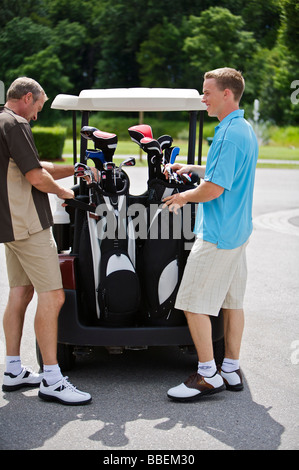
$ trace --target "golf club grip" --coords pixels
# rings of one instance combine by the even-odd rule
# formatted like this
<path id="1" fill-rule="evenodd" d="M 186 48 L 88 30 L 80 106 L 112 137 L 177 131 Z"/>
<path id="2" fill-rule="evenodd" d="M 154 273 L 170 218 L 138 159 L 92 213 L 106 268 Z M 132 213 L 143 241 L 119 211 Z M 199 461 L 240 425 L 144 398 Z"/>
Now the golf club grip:
<path id="1" fill-rule="evenodd" d="M 80 201 L 77 199 L 65 199 L 65 203 L 70 206 L 77 208 L 84 211 L 93 212 L 93 214 L 96 210 L 96 207 L 85 203 Z"/>

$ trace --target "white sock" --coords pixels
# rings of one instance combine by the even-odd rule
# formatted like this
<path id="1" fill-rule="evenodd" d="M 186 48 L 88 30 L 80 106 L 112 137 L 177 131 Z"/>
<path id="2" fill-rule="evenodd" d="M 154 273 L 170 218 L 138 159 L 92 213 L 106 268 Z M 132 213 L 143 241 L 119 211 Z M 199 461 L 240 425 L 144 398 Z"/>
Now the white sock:
<path id="1" fill-rule="evenodd" d="M 44 378 L 46 381 L 48 385 L 52 385 L 61 380 L 63 376 L 62 375 L 60 368 L 58 364 L 53 364 L 55 365 L 44 365 L 43 368 Z"/>
<path id="2" fill-rule="evenodd" d="M 203 376 L 206 377 L 211 377 L 217 372 L 216 366 L 214 358 L 213 360 L 206 362 L 199 362 L 198 360 L 198 373 Z"/>
<path id="3" fill-rule="evenodd" d="M 22 372 L 23 368 L 22 368 L 20 356 L 6 356 L 6 372 L 10 373 L 14 375 L 18 375 Z"/>
<path id="4" fill-rule="evenodd" d="M 239 369 L 239 360 L 236 360 L 228 358 L 224 358 L 221 368 L 223 372 L 227 372 L 227 373 L 235 371 Z"/>

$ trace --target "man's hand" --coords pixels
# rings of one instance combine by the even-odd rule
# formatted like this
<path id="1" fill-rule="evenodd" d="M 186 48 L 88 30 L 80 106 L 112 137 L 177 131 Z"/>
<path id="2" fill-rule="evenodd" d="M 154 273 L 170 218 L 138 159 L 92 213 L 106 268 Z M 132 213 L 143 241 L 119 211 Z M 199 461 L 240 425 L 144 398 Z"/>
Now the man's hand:
<path id="1" fill-rule="evenodd" d="M 188 190 L 181 193 L 176 193 L 171 196 L 167 197 L 163 200 L 164 204 L 163 208 L 168 206 L 169 210 L 173 211 L 177 214 L 178 209 L 184 205 L 189 202 L 194 203 L 207 202 L 217 198 L 224 192 L 224 188 L 218 185 L 208 181 L 203 181 L 202 183 L 193 189 Z"/>
<path id="2" fill-rule="evenodd" d="M 65 200 L 66 199 L 74 199 L 75 195 L 73 190 L 66 188 L 61 187 L 59 193 L 58 191 L 57 196 L 61 199 Z"/>
<path id="3" fill-rule="evenodd" d="M 175 164 L 169 164 L 165 165 L 164 174 L 167 180 L 169 177 L 169 172 L 168 172 L 166 167 L 170 167 L 172 171 L 178 173 L 176 174 L 181 175 L 185 173 L 188 174 L 193 170 L 194 166 L 190 165 L 185 165 L 177 163 L 173 163 Z"/>
<path id="4" fill-rule="evenodd" d="M 175 164 L 168 164 L 165 166 L 170 166 L 172 170 L 173 171 L 177 173 L 178 175 L 194 173 L 198 175 L 200 177 L 199 178 L 203 179 L 205 175 L 205 171 L 206 167 L 201 165 L 183 164 L 177 163 L 173 163 Z M 166 169 L 165 169 L 164 173 L 167 179 L 168 179 L 168 173 Z"/>
<path id="5" fill-rule="evenodd" d="M 65 188 L 61 186 L 55 181 L 50 173 L 46 169 L 42 167 L 43 168 L 36 168 L 29 171 L 25 174 L 26 179 L 30 182 L 31 185 L 35 187 L 42 192 L 56 194 L 59 198 L 64 199 L 69 198 L 74 198 L 74 194 L 72 190 Z"/>
<path id="6" fill-rule="evenodd" d="M 165 198 L 162 202 L 164 202 L 163 208 L 164 208 L 168 207 L 169 211 L 173 212 L 177 215 L 180 208 L 185 205 L 188 201 L 186 198 L 185 193 L 176 193 L 172 195 Z"/>

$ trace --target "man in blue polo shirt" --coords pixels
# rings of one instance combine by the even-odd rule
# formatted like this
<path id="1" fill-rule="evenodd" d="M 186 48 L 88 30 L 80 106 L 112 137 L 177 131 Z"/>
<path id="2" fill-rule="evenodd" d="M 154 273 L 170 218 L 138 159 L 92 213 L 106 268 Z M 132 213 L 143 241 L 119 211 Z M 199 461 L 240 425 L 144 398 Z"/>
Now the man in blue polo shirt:
<path id="1" fill-rule="evenodd" d="M 179 401 L 196 400 L 204 395 L 216 393 L 226 388 L 235 391 L 243 390 L 242 375 L 239 366 L 239 357 L 244 323 L 243 300 L 245 291 L 247 274 L 245 249 L 252 230 L 252 205 L 255 171 L 258 155 L 257 139 L 251 126 L 244 118 L 244 111 L 239 109 L 239 103 L 246 84 L 240 72 L 230 68 L 221 68 L 206 73 L 204 77 L 203 98 L 209 116 L 217 117 L 221 123 L 215 128 L 215 135 L 208 154 L 206 167 L 202 166 L 174 164 L 171 168 L 180 174 L 194 170 L 203 180 L 197 188 L 168 197 L 164 201 L 170 211 L 175 211 L 188 202 L 199 202 L 194 232 L 197 237 L 188 259 L 176 302 L 176 308 L 184 310 L 198 356 L 198 370 L 183 383 L 168 390 L 168 397 Z M 221 308 L 223 312 L 225 343 L 225 356 L 220 372 L 217 372 L 213 352 L 210 316 L 217 316 Z"/>
<path id="2" fill-rule="evenodd" d="M 219 248 L 228 249 L 235 248 L 243 244 L 249 237 L 252 231 L 252 222 L 251 218 L 253 189 L 258 148 L 256 138 L 252 128 L 244 118 L 244 110 L 236 110 L 226 116 L 216 128 L 213 142 L 210 148 L 205 174 L 204 181 L 209 181 L 220 186 L 226 190 L 217 198 L 199 205 L 195 231 L 203 239 L 217 244 Z"/>

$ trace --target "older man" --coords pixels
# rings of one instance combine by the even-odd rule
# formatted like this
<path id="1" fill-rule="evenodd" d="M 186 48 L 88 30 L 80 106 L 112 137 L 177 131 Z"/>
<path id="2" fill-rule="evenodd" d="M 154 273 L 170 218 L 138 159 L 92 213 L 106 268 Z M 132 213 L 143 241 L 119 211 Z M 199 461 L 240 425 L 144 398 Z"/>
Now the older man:
<path id="1" fill-rule="evenodd" d="M 45 400 L 54 400 L 64 404 L 84 404 L 90 402 L 91 396 L 87 393 L 81 392 L 74 387 L 62 376 L 57 360 L 57 332 L 58 316 L 64 301 L 64 295 L 56 246 L 51 232 L 52 216 L 47 193 L 54 193 L 61 199 L 74 198 L 73 190 L 63 188 L 55 180 L 73 175 L 74 167 L 70 165 L 61 166 L 39 161 L 29 122 L 36 119 L 43 107 L 47 97 L 43 89 L 35 80 L 23 76 L 13 82 L 7 92 L 7 101 L 0 113 L 0 212 L 1 216 L 0 235 L 0 242 L 5 244 L 8 277 L 10 288 L 9 297 L 3 320 L 6 344 L 6 365 L 2 389 L 7 392 L 16 390 L 22 387 L 40 387 L 39 396 Z M 35 332 L 44 363 L 43 375 L 34 373 L 31 369 L 22 366 L 20 356 L 20 348 L 24 319 L 27 307 L 32 298 L 35 289 L 38 299 L 35 320 Z"/>

